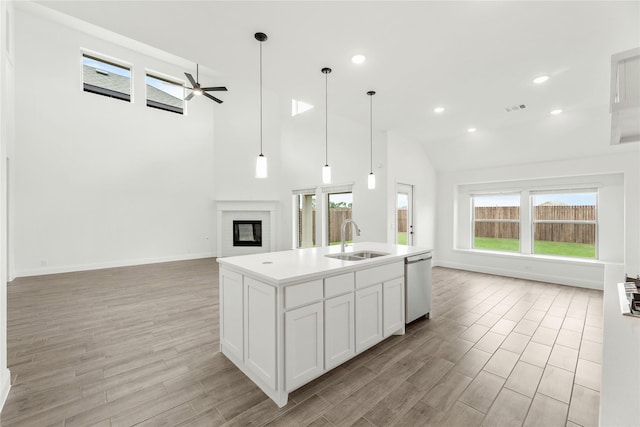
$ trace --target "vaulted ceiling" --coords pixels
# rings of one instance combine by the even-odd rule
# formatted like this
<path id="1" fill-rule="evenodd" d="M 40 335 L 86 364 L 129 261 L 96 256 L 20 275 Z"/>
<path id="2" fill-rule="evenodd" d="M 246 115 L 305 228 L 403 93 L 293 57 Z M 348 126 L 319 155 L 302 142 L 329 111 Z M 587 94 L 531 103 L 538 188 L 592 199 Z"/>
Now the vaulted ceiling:
<path id="1" fill-rule="evenodd" d="M 263 46 L 265 88 L 319 106 L 324 104 L 324 77 L 319 69 L 331 66 L 331 111 L 367 124 L 369 119 L 367 90 L 376 90 L 375 127 L 400 134 L 424 145 L 437 170 L 467 169 L 600 155 L 621 151 L 638 150 L 638 143 L 610 146 L 610 55 L 640 46 L 640 1 L 553 2 L 319 1 L 193 1 L 41 1 L 43 5 L 211 68 L 230 91 L 227 96 L 233 96 L 233 83 L 257 84 L 257 43 L 252 34 L 261 30 L 270 38 Z M 350 62 L 353 54 L 365 54 L 367 60 L 359 66 Z M 548 82 L 538 85 L 531 81 L 541 75 L 550 75 Z M 508 112 L 504 108 L 524 104 L 525 109 Z M 445 106 L 444 113 L 432 112 L 435 106 Z M 563 109 L 563 114 L 549 115 L 553 109 Z M 466 132 L 470 126 L 478 129 L 473 133 Z"/>

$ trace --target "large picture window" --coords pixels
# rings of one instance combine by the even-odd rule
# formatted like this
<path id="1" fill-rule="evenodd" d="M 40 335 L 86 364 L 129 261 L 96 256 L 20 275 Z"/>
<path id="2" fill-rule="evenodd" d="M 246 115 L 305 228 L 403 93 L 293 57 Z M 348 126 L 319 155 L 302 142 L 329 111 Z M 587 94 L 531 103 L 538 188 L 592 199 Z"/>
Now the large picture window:
<path id="1" fill-rule="evenodd" d="M 472 195 L 473 227 L 473 248 L 486 250 L 516 252 L 520 252 L 520 194 L 494 194 L 490 195 Z"/>
<path id="2" fill-rule="evenodd" d="M 579 190 L 581 191 L 545 192 L 532 192 L 533 248 L 533 254 L 539 254 L 591 258 L 597 258 L 597 192 L 593 190 Z"/>

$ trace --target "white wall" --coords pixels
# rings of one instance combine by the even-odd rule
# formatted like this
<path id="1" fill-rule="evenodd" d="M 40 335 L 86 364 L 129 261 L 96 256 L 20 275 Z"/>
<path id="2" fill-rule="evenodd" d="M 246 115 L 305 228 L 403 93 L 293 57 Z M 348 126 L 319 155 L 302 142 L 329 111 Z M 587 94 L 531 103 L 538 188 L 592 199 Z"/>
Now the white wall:
<path id="1" fill-rule="evenodd" d="M 11 277 L 8 259 L 13 243 L 12 235 L 9 231 L 9 224 L 12 207 L 12 193 L 11 189 L 12 175 L 10 160 L 13 154 L 14 140 L 14 99 L 15 95 L 14 88 L 15 73 L 14 68 L 14 21 L 15 13 L 12 2 L 1 1 L 0 6 L 0 185 L 0 327 L 0 411 L 9 393 L 11 376 L 7 366 L 7 279 Z"/>
<path id="2" fill-rule="evenodd" d="M 637 166 L 633 158 L 621 153 L 608 156 L 532 164 L 510 167 L 443 173 L 438 174 L 438 194 L 437 205 L 438 233 L 436 261 L 439 265 L 517 277 L 602 289 L 603 273 L 603 262 L 625 262 L 627 270 L 633 271 L 638 268 L 639 241 L 628 236 L 637 236 L 640 226 L 638 214 L 640 193 Z M 600 174 L 621 174 L 624 184 L 609 183 L 601 187 L 599 209 L 599 242 L 601 262 L 565 261 L 534 256 L 489 254 L 465 250 L 464 237 L 457 234 L 456 222 L 466 224 L 467 220 L 461 217 L 466 213 L 464 204 L 457 196 L 459 185 L 525 180 L 535 180 L 551 178 L 580 181 L 580 176 L 591 176 L 586 181 L 593 182 L 593 176 Z"/>
<path id="3" fill-rule="evenodd" d="M 292 190 L 303 188 L 321 188 L 321 168 L 324 164 L 325 121 L 323 108 L 317 107 L 291 118 L 291 98 L 277 95 L 265 90 L 264 103 L 264 129 L 263 138 L 264 154 L 268 159 L 268 179 L 254 179 L 255 158 L 259 152 L 259 87 L 235 84 L 229 100 L 216 117 L 215 136 L 216 170 L 215 175 L 217 200 L 274 200 L 279 202 L 276 249 L 282 250 L 291 248 L 292 236 Z M 329 163 L 332 168 L 332 182 L 336 184 L 353 183 L 353 217 L 363 232 L 357 241 L 386 242 L 386 137 L 384 132 L 374 131 L 374 170 L 377 180 L 376 190 L 367 190 L 367 176 L 369 172 L 369 127 L 329 113 Z"/>
<path id="4" fill-rule="evenodd" d="M 217 105 L 204 98 L 191 100 L 184 116 L 146 107 L 144 74 L 147 69 L 184 79 L 184 68 L 126 48 L 34 14 L 21 8 L 16 12 L 16 84 L 18 95 L 16 100 L 15 213 L 15 265 L 17 275 L 29 275 L 207 256 L 214 255 L 214 179 L 213 118 Z M 83 47 L 133 64 L 134 102 L 128 103 L 82 91 L 81 52 Z"/>
<path id="5" fill-rule="evenodd" d="M 414 185 L 414 216 L 413 220 L 414 230 L 414 245 L 432 249 L 436 248 L 436 172 L 422 146 L 398 135 L 393 132 L 388 132 L 388 193 L 389 205 L 387 233 L 389 242 L 395 242 L 396 218 L 395 203 L 397 183 Z"/>

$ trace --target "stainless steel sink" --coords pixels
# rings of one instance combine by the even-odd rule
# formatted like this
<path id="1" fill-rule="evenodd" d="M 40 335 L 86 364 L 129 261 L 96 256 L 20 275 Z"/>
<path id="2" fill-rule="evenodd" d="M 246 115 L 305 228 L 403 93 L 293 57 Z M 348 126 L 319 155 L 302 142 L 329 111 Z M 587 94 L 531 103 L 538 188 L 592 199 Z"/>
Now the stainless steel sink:
<path id="1" fill-rule="evenodd" d="M 359 252 L 355 252 L 351 255 L 361 257 L 365 259 L 373 258 L 382 256 L 389 255 L 389 253 L 380 252 L 366 251 L 357 251 Z"/>
<path id="2" fill-rule="evenodd" d="M 343 260 L 350 261 L 360 261 L 381 256 L 388 255 L 388 253 L 367 251 L 357 251 L 359 252 L 339 253 L 325 255 L 326 257 Z"/>

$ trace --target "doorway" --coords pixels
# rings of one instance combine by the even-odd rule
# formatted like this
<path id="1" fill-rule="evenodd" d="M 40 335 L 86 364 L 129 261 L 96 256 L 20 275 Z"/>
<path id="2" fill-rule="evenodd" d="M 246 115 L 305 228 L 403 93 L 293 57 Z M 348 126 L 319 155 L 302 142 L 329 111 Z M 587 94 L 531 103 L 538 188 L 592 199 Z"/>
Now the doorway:
<path id="1" fill-rule="evenodd" d="M 396 206 L 396 239 L 395 243 L 401 245 L 413 245 L 413 238 L 414 234 L 413 225 L 413 185 L 409 184 L 405 184 L 397 183 Z"/>

